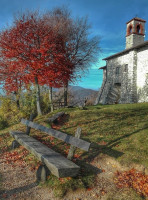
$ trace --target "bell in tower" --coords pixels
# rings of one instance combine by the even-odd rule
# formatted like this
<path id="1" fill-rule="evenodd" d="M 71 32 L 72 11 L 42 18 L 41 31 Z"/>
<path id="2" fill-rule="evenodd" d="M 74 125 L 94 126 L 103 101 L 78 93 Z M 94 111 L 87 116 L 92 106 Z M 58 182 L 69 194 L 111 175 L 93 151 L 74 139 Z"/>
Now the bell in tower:
<path id="1" fill-rule="evenodd" d="M 126 42 L 126 49 L 129 48 L 133 47 L 140 44 L 144 42 L 145 30 L 145 23 L 146 21 L 142 19 L 136 17 L 127 22 L 127 27 Z"/>

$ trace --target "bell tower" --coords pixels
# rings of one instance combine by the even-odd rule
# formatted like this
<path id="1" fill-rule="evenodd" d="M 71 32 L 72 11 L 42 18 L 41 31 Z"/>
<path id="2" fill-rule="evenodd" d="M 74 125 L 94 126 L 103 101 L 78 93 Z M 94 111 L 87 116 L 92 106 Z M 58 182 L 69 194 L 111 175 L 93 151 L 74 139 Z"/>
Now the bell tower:
<path id="1" fill-rule="evenodd" d="M 126 49 L 129 48 L 133 47 L 140 44 L 144 42 L 145 30 L 145 23 L 146 21 L 142 19 L 136 17 L 132 19 L 126 23 L 127 25 L 126 40 Z"/>

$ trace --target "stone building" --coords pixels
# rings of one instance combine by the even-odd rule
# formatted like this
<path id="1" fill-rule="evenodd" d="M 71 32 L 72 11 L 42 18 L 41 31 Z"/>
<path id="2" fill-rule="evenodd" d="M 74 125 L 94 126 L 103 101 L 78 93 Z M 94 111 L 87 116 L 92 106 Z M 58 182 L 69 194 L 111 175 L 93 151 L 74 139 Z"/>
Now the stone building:
<path id="1" fill-rule="evenodd" d="M 136 17 L 127 22 L 126 35 L 126 46 L 125 50 L 115 54 L 103 59 L 106 61 L 106 66 L 98 68 L 103 70 L 103 82 L 101 87 L 99 93 L 96 103 L 108 104 L 121 103 L 131 103 L 144 102 L 148 102 L 148 41 L 144 41 L 145 33 L 145 20 Z"/>

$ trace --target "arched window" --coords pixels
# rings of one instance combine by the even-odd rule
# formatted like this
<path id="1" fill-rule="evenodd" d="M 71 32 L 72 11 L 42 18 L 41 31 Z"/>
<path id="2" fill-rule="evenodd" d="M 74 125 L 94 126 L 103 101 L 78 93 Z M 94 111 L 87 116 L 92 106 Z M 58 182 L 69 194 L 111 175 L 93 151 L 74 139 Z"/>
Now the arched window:
<path id="1" fill-rule="evenodd" d="M 133 30 L 132 24 L 130 24 L 127 29 L 127 35 L 128 35 L 132 34 Z"/>
<path id="2" fill-rule="evenodd" d="M 139 35 L 141 31 L 140 26 L 141 25 L 137 25 L 136 30 L 136 31 Z"/>
<path id="3" fill-rule="evenodd" d="M 132 26 L 130 26 L 129 28 L 129 32 L 131 35 L 132 31 Z"/>

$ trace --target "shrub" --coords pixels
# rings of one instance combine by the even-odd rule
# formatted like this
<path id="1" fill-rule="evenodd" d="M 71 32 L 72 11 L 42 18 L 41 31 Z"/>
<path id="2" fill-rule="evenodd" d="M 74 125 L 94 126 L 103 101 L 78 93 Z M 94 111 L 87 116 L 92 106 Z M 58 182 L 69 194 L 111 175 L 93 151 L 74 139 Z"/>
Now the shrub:
<path id="1" fill-rule="evenodd" d="M 43 114 L 45 114 L 49 113 L 51 109 L 50 108 L 49 96 L 48 93 L 44 93 L 43 95 L 42 93 L 41 100 L 41 107 Z"/>
<path id="2" fill-rule="evenodd" d="M 20 111 L 17 107 L 16 102 L 14 100 L 13 101 L 11 97 L 1 97 L 1 103 L 0 112 L 0 116 L 3 116 L 2 119 L 3 122 L 2 123 L 6 125 L 6 122 L 3 121 L 7 121 L 7 124 L 10 124 L 8 125 L 18 123 L 23 116 L 24 114 L 21 112 Z"/>
<path id="3" fill-rule="evenodd" d="M 31 112 L 36 113 L 36 92 L 34 88 L 33 90 L 29 92 L 23 93 L 23 95 L 20 100 L 21 107 L 21 111 L 23 114 L 24 115 L 29 117 Z M 50 107 L 48 94 L 46 93 L 45 93 L 40 96 L 41 109 L 43 114 L 45 114 L 49 112 L 50 112 Z"/>
<path id="4" fill-rule="evenodd" d="M 4 128 L 8 127 L 8 123 L 7 120 L 5 120 L 1 115 L 0 118 L 0 130 L 4 129 Z"/>
<path id="5" fill-rule="evenodd" d="M 23 94 L 23 95 L 20 99 L 21 110 L 20 111 L 21 115 L 28 118 L 30 115 L 30 113 L 34 112 L 35 114 L 36 110 L 36 102 L 35 91 L 31 92 L 33 93 L 27 93 L 27 92 Z"/>

